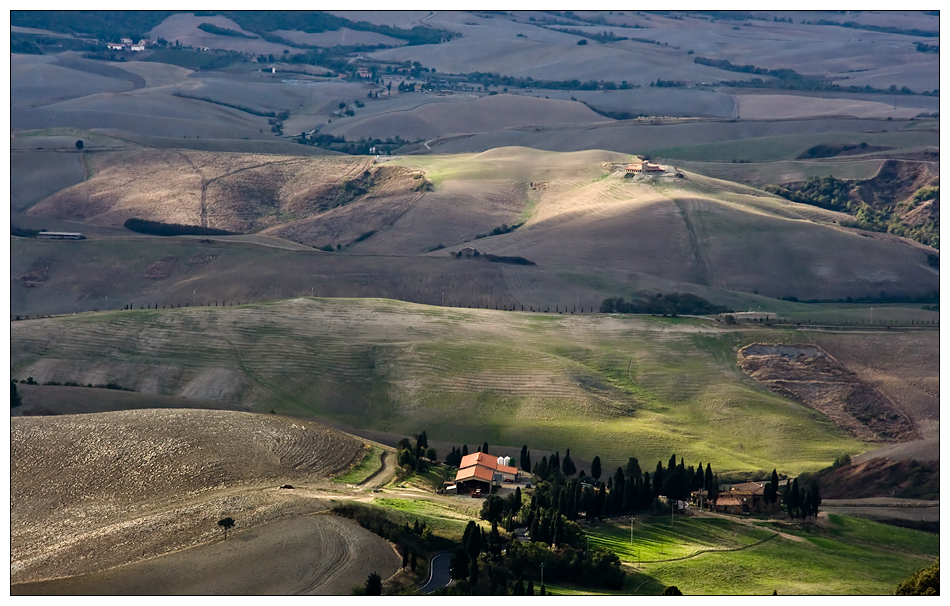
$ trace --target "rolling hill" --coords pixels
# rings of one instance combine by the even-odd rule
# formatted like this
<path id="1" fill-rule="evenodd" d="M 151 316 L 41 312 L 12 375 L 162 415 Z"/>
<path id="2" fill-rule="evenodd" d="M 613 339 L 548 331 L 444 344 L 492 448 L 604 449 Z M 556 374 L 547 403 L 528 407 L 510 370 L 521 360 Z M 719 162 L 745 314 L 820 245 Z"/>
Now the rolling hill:
<path id="1" fill-rule="evenodd" d="M 206 301 L 264 300 L 261 289 L 278 297 L 308 293 L 335 296 L 381 296 L 454 305 L 597 306 L 608 296 L 635 297 L 637 292 L 690 292 L 727 305 L 748 306 L 740 293 L 807 300 L 931 298 L 938 289 L 939 272 L 927 262 L 936 251 L 908 240 L 841 227 L 851 216 L 788 201 L 759 190 L 674 169 L 657 178 L 625 178 L 622 167 L 631 156 L 603 151 L 556 153 L 520 148 L 502 148 L 478 154 L 402 157 L 378 163 L 367 157 L 329 156 L 312 158 L 163 150 L 98 151 L 90 157 L 95 175 L 34 205 L 23 216 L 80 222 L 98 227 L 119 227 L 131 217 L 274 236 L 334 253 L 283 252 L 196 239 L 129 239 L 130 231 L 112 231 L 121 238 L 72 244 L 15 241 L 13 276 L 14 314 L 51 309 L 37 300 L 67 291 L 102 292 L 79 310 L 104 306 L 106 295 L 116 304 L 181 304 L 189 289 Z M 87 248 L 86 263 L 107 263 L 113 255 L 126 256 L 114 277 L 69 272 L 68 246 Z M 528 259 L 534 266 L 494 264 L 455 256 L 466 246 L 497 256 Z M 135 298 L 101 280 L 118 283 L 133 279 L 142 283 Z M 251 257 L 270 256 L 268 270 L 245 268 Z M 367 277 L 389 272 L 391 279 L 344 280 L 355 271 Z M 68 295 L 59 299 L 62 311 L 76 310 Z M 243 285 L 226 277 L 233 271 L 244 271 Z"/>
<path id="2" fill-rule="evenodd" d="M 216 520 L 228 516 L 238 520 L 238 530 L 322 511 L 328 507 L 318 497 L 279 490 L 278 486 L 292 482 L 298 488 L 327 489 L 329 477 L 359 462 L 367 448 L 360 440 L 321 425 L 274 416 L 231 411 L 154 409 L 40 417 L 19 417 L 11 420 L 11 511 L 12 581 L 18 583 L 100 572 L 113 567 L 167 553 L 165 566 L 177 564 L 194 572 L 204 566 L 206 578 L 185 581 L 180 568 L 177 581 L 169 575 L 164 590 L 179 593 L 225 591 L 236 579 L 207 575 L 208 567 L 228 546 L 207 544 L 221 539 Z M 318 521 L 298 530 L 304 536 L 323 533 L 325 543 L 345 556 L 348 541 L 374 554 L 376 562 L 351 560 L 351 570 L 344 572 L 348 586 L 332 588 L 332 577 L 341 571 L 325 570 L 324 590 L 348 592 L 354 574 L 366 576 L 368 566 L 395 567 L 396 555 L 383 540 L 341 520 L 336 523 Z M 248 549 L 224 555 L 244 570 L 245 584 L 229 591 L 253 591 L 259 560 L 254 549 L 266 549 L 254 543 Z M 277 592 L 307 591 L 306 582 L 290 577 L 273 561 L 275 577 L 263 586 Z M 112 570 L 106 576 L 106 586 L 122 577 L 134 587 L 116 591 L 148 591 L 141 583 L 150 575 Z M 271 532 L 266 524 L 255 531 L 264 543 L 280 538 L 282 530 Z M 181 549 L 198 545 L 218 553 L 216 557 Z M 100 591 L 87 584 L 81 593 Z"/>
<path id="3" fill-rule="evenodd" d="M 34 377 L 38 382 L 112 383 L 144 393 L 216 400 L 237 407 L 324 419 L 347 426 L 410 435 L 424 429 L 437 441 L 523 445 L 552 451 L 569 447 L 580 456 L 600 455 L 607 466 L 623 464 L 630 455 L 650 462 L 679 452 L 723 470 L 777 469 L 790 473 L 823 467 L 840 454 L 862 452 L 865 447 L 825 417 L 756 383 L 736 366 L 736 348 L 763 338 L 759 331 L 731 331 L 696 320 L 587 315 L 539 314 L 429 307 L 384 300 L 306 299 L 240 307 L 117 311 L 12 323 L 12 366 L 14 378 Z M 855 347 L 866 335 L 838 342 L 816 334 L 828 351 L 851 348 L 850 358 L 886 393 L 890 393 L 914 423 L 933 423 L 931 416 L 901 394 L 915 390 L 890 361 L 884 367 L 872 351 Z M 932 330 L 901 346 L 922 353 L 933 347 Z M 910 382 L 932 384 L 933 358 L 919 358 L 929 377 Z M 795 338 L 795 331 L 776 331 L 768 336 L 774 343 Z"/>

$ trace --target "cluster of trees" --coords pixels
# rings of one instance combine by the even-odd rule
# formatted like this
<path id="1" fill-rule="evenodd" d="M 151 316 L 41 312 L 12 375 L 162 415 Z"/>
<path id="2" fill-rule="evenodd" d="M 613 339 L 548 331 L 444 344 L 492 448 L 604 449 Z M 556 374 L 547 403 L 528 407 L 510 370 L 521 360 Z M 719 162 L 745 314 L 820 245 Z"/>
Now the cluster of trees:
<path id="1" fill-rule="evenodd" d="M 14 408 L 22 404 L 22 397 L 18 394 L 17 385 L 15 380 L 11 380 L 11 408 Z"/>
<path id="2" fill-rule="evenodd" d="M 296 140 L 302 144 L 315 146 L 323 149 L 356 155 L 368 155 L 372 153 L 379 155 L 391 155 L 394 150 L 413 143 L 398 136 L 385 139 L 365 138 L 354 141 L 347 141 L 344 136 L 335 136 L 327 134 L 315 133 L 311 135 L 302 132 Z"/>
<path id="3" fill-rule="evenodd" d="M 636 301 L 627 302 L 622 297 L 608 298 L 603 301 L 600 307 L 600 313 L 624 313 L 647 314 L 670 316 L 685 315 L 705 315 L 727 313 L 733 310 L 726 307 L 714 304 L 698 296 L 688 293 L 674 293 L 666 294 L 658 293 L 654 296 L 643 295 Z"/>
<path id="4" fill-rule="evenodd" d="M 783 494 L 783 501 L 791 518 L 793 519 L 798 518 L 804 520 L 808 518 L 817 518 L 821 499 L 818 487 L 816 482 L 812 481 L 810 487 L 806 489 L 800 489 L 797 477 L 792 482 L 788 483 Z"/>
<path id="5" fill-rule="evenodd" d="M 612 32 L 605 31 L 602 33 L 598 33 L 588 32 L 576 29 L 564 28 L 548 28 L 557 31 L 573 35 L 580 36 L 583 38 L 590 39 L 601 43 L 627 40 L 629 38 L 621 36 L 617 36 Z"/>
<path id="6" fill-rule="evenodd" d="M 437 451 L 433 448 L 429 447 L 427 439 L 426 432 L 423 431 L 415 437 L 415 443 L 411 442 L 409 438 L 402 438 L 397 445 L 396 459 L 399 466 L 409 471 L 416 470 L 414 471 L 424 472 L 428 470 L 428 464 L 426 460 L 431 461 L 437 461 Z"/>
<path id="7" fill-rule="evenodd" d="M 197 26 L 200 30 L 216 35 L 236 37 L 251 39 L 255 39 L 259 36 L 247 34 L 227 28 L 220 27 L 210 23 L 202 23 Z"/>
<path id="8" fill-rule="evenodd" d="M 503 550 L 504 540 L 493 521 L 490 533 L 479 529 L 474 522 L 470 522 L 463 537 L 462 544 L 453 554 L 450 567 L 451 575 L 457 585 L 441 592 L 454 594 L 499 595 L 535 595 L 535 581 L 541 581 L 542 571 L 550 578 L 581 585 L 617 589 L 622 587 L 625 574 L 621 568 L 619 559 L 613 552 L 603 549 L 588 550 L 580 545 L 582 535 L 578 528 L 572 544 L 565 541 L 553 548 L 541 542 L 523 543 L 513 540 Z M 546 593 L 545 586 L 540 584 L 540 596 Z"/>
<path id="9" fill-rule="evenodd" d="M 453 447 L 445 459 L 444 464 L 455 467 L 459 467 L 463 457 L 470 454 L 468 448 L 467 444 L 463 444 L 461 448 Z M 488 445 L 487 440 L 484 443 L 476 448 L 476 452 L 481 452 L 489 454 Z"/>
<path id="10" fill-rule="evenodd" d="M 479 234 L 474 237 L 477 239 L 509 233 L 521 227 L 524 223 L 524 221 L 510 225 L 506 224 L 496 227 L 489 232 Z"/>
<path id="11" fill-rule="evenodd" d="M 559 81 L 551 80 L 536 80 L 531 77 L 523 77 L 505 76 L 489 72 L 476 72 L 449 75 L 470 82 L 479 84 L 486 88 L 493 86 L 520 88 L 535 88 L 557 90 L 609 90 L 634 88 L 625 81 L 619 85 L 613 81 L 594 80 L 582 81 L 576 79 Z"/>
<path id="12" fill-rule="evenodd" d="M 102 41 L 117 41 L 124 36 L 136 40 L 144 38 L 146 33 L 176 11 L 138 11 L 134 10 L 102 11 L 92 11 L 86 10 L 70 11 L 17 10 L 10 13 L 11 25 L 35 28 L 70 34 L 89 36 Z"/>
<path id="13" fill-rule="evenodd" d="M 799 183 L 775 184 L 766 185 L 762 189 L 792 201 L 847 213 L 855 217 L 855 221 L 847 225 L 869 231 L 885 232 L 912 239 L 935 248 L 939 248 L 939 220 L 935 217 L 913 224 L 904 223 L 901 216 L 905 209 L 896 204 L 897 191 L 882 190 L 880 180 L 862 181 L 849 181 L 828 177 L 813 177 Z M 939 196 L 939 188 L 923 188 L 914 195 L 912 202 L 916 204 Z M 880 204 L 880 209 L 870 205 L 868 200 Z M 886 187 L 892 189 L 893 180 L 888 180 Z"/>
<path id="14" fill-rule="evenodd" d="M 225 230 L 192 225 L 185 225 L 133 218 L 129 218 L 124 223 L 124 227 L 135 232 L 163 236 L 198 235 L 238 235 L 237 232 L 232 232 Z"/>
<path id="15" fill-rule="evenodd" d="M 432 27 L 417 26 L 410 29 L 375 24 L 364 21 L 357 22 L 322 11 L 298 11 L 195 11 L 196 16 L 222 15 L 232 20 L 245 30 L 256 33 L 280 30 L 296 30 L 311 33 L 318 33 L 326 31 L 334 31 L 344 27 L 349 29 L 372 32 L 407 41 L 409 45 L 434 44 L 451 40 L 461 34 Z"/>

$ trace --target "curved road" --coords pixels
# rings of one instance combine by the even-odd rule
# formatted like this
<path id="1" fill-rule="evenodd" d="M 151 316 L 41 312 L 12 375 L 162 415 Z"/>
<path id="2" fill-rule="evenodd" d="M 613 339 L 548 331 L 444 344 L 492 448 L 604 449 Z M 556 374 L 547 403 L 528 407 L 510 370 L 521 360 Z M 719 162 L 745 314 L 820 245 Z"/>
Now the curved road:
<path id="1" fill-rule="evenodd" d="M 423 594 L 429 594 L 447 585 L 451 581 L 450 572 L 450 563 L 452 551 L 437 553 L 430 561 L 430 574 L 429 579 L 425 585 L 418 591 Z"/>

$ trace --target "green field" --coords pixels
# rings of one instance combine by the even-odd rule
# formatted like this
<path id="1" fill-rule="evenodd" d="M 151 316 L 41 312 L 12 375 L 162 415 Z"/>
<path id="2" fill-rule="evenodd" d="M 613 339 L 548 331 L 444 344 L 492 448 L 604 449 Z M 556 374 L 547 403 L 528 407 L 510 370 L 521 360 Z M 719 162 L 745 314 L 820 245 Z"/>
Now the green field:
<path id="1" fill-rule="evenodd" d="M 676 453 L 692 464 L 712 463 L 715 470 L 771 471 L 792 474 L 823 468 L 843 453 L 855 454 L 867 449 L 820 414 L 771 391 L 746 377 L 736 366 L 736 349 L 767 336 L 771 340 L 796 341 L 802 338 L 793 330 L 726 329 L 712 322 L 692 319 L 597 315 L 561 315 L 431 307 L 386 300 L 302 299 L 244 306 L 116 311 L 12 323 L 11 371 L 14 378 L 77 383 L 108 382 L 146 393 L 210 397 L 259 410 L 341 422 L 346 425 L 409 435 L 425 429 L 432 440 L 510 445 L 561 451 L 569 447 L 581 460 L 601 456 L 605 469 L 612 470 L 633 455 L 649 466 Z"/>
<path id="2" fill-rule="evenodd" d="M 364 481 L 381 468 L 380 456 L 384 452 L 382 448 L 375 446 L 371 446 L 363 458 L 360 463 L 344 474 L 343 474 L 332 479 L 335 483 L 358 484 Z"/>
<path id="3" fill-rule="evenodd" d="M 698 518 L 674 516 L 672 523 L 668 516 L 652 517 L 645 516 L 634 521 L 632 543 L 629 522 L 609 522 L 597 525 L 587 532 L 591 538 L 591 546 L 607 548 L 615 553 L 625 562 L 653 562 L 690 557 L 707 551 L 730 550 L 745 548 L 762 541 L 769 540 L 775 534 L 763 529 L 752 529 L 726 519 L 710 518 Z"/>
<path id="4" fill-rule="evenodd" d="M 385 508 L 392 519 L 399 523 L 407 521 L 411 524 L 415 520 L 423 522 L 436 533 L 454 540 L 460 540 L 468 523 L 473 520 L 477 521 L 482 502 L 476 499 L 472 505 L 462 497 L 452 497 L 450 502 L 443 499 L 437 500 L 408 499 L 400 498 L 375 498 L 373 504 Z"/>
<path id="5" fill-rule="evenodd" d="M 637 594 L 656 595 L 666 586 L 675 585 L 686 595 L 767 595 L 775 591 L 780 595 L 869 595 L 892 594 L 898 583 L 936 556 L 939 550 L 939 537 L 933 534 L 891 526 L 867 520 L 831 514 L 821 525 L 771 525 L 767 523 L 754 527 L 720 519 L 675 519 L 671 529 L 669 518 L 648 518 L 645 522 L 637 520 L 632 547 L 629 541 L 629 527 L 621 523 L 600 525 L 591 530 L 591 544 L 610 548 L 632 567 L 637 567 L 637 549 L 642 553 L 641 564 L 628 580 L 627 589 Z M 795 540 L 775 535 L 772 528 L 799 538 Z M 648 562 L 648 554 L 653 558 L 669 560 Z"/>

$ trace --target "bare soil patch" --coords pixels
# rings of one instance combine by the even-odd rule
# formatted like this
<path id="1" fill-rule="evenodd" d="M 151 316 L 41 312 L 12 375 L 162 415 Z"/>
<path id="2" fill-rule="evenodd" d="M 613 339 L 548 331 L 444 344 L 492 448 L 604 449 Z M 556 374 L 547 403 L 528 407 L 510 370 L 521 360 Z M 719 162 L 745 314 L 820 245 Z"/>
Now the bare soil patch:
<path id="1" fill-rule="evenodd" d="M 35 262 L 32 269 L 16 278 L 16 281 L 26 288 L 35 288 L 44 286 L 49 279 L 49 272 L 53 262 L 51 259 L 40 259 Z"/>
<path id="2" fill-rule="evenodd" d="M 324 506 L 303 491 L 281 491 L 276 487 L 289 483 L 302 488 L 325 486 L 330 475 L 342 472 L 363 456 L 366 447 L 360 440 L 318 424 L 269 415 L 227 411 L 183 410 L 141 410 L 48 417 L 18 417 L 11 419 L 11 528 L 12 581 L 16 583 L 89 573 L 209 541 L 218 537 L 217 519 L 230 515 L 245 529 L 275 519 L 321 510 Z"/>
<path id="3" fill-rule="evenodd" d="M 159 280 L 166 279 L 170 274 L 177 260 L 177 257 L 169 255 L 147 267 L 143 275 L 144 279 L 155 280 Z"/>
<path id="4" fill-rule="evenodd" d="M 787 395 L 817 410 L 859 439 L 870 441 L 885 441 L 890 442 L 911 440 L 919 436 L 910 419 L 901 412 L 887 396 L 861 380 L 858 376 L 816 345 L 787 345 L 753 344 L 740 349 L 738 356 L 739 366 L 749 375 L 780 393 Z"/>

